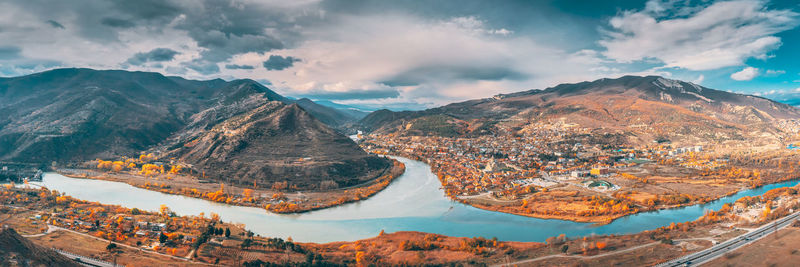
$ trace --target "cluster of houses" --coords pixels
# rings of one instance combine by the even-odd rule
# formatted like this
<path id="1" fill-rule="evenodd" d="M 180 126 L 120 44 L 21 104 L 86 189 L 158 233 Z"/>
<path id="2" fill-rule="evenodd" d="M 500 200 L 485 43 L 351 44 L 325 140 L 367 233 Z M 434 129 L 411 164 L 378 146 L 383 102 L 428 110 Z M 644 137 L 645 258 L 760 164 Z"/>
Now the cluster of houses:
<path id="1" fill-rule="evenodd" d="M 628 168 L 649 162 L 653 156 L 672 158 L 690 152 L 703 152 L 703 146 L 699 145 L 673 148 L 668 144 L 659 143 L 639 149 L 627 148 L 607 148 L 597 145 L 586 145 L 576 141 L 572 137 L 586 134 L 584 129 L 573 127 L 540 127 L 520 136 L 489 136 L 467 137 L 414 136 L 410 137 L 390 135 L 371 135 L 363 138 L 361 144 L 369 151 L 384 154 L 396 154 L 407 155 L 427 161 L 446 185 L 457 189 L 460 195 L 471 195 L 489 192 L 507 192 L 514 193 L 520 187 L 553 185 L 565 180 L 582 180 L 603 178 L 614 175 L 616 169 Z"/>
<path id="2" fill-rule="evenodd" d="M 34 166 L 26 164 L 20 164 L 0 163 L 0 182 L 8 181 L 9 182 L 14 182 L 37 181 L 41 181 L 43 174 L 41 170 Z"/>
<path id="3" fill-rule="evenodd" d="M 70 212 L 55 212 L 48 215 L 39 214 L 31 218 L 33 222 L 39 221 L 43 219 L 47 220 L 49 224 L 79 231 L 87 232 L 100 231 L 126 233 L 135 237 L 157 240 L 162 233 L 167 233 L 170 229 L 166 223 L 153 222 L 144 220 L 138 220 L 133 216 L 122 214 L 118 214 L 107 217 L 108 214 L 101 212 L 95 216 L 85 216 L 90 213 L 85 210 L 75 210 Z M 181 242 L 185 244 L 189 244 L 194 241 L 197 236 L 186 234 L 182 234 Z M 94 222 L 79 219 L 77 218 L 86 217 L 97 218 Z M 161 244 L 156 242 L 148 246 L 144 244 L 143 248 L 150 248 Z M 100 218 L 108 218 L 101 220 Z"/>

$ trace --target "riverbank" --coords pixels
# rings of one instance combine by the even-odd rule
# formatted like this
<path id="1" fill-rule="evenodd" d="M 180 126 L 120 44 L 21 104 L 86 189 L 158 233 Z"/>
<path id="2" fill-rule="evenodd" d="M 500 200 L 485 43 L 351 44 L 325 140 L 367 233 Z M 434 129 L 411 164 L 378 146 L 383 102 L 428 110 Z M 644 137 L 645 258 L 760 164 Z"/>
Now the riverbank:
<path id="1" fill-rule="evenodd" d="M 798 182 L 785 182 L 747 190 L 711 203 L 651 212 L 642 212 L 624 217 L 608 224 L 600 225 L 562 220 L 534 218 L 484 210 L 453 201 L 446 196 L 437 177 L 425 163 L 400 157 L 396 159 L 406 164 L 406 172 L 384 190 L 366 200 L 310 212 L 285 215 L 267 212 L 262 208 L 236 206 L 195 198 L 142 189 L 124 183 L 90 179 L 77 179 L 47 172 L 42 183 L 35 183 L 82 199 L 155 211 L 160 209 L 159 204 L 169 204 L 171 209 L 180 215 L 192 215 L 216 213 L 226 220 L 245 224 L 257 234 L 286 238 L 291 237 L 298 241 L 311 242 L 353 241 L 373 237 L 380 232 L 419 231 L 451 236 L 470 237 L 474 236 L 495 237 L 507 241 L 542 242 L 556 233 L 563 233 L 570 237 L 610 234 L 618 235 L 636 233 L 679 221 L 690 221 L 702 216 L 709 210 L 719 209 L 726 203 L 733 202 L 742 197 L 758 196 L 774 188 L 793 186 Z"/>
<path id="2" fill-rule="evenodd" d="M 742 198 L 715 211 L 708 211 L 700 218 L 685 222 L 675 222 L 667 226 L 627 235 L 588 235 L 581 237 L 569 237 L 549 232 L 552 236 L 543 242 L 510 242 L 481 237 L 469 238 L 418 232 L 379 233 L 376 237 L 346 242 L 312 243 L 296 243 L 291 238 L 279 239 L 249 234 L 249 230 L 244 225 L 223 222 L 218 215 L 211 213 L 207 216 L 177 216 L 164 206 L 160 212 L 150 212 L 80 200 L 55 194 L 45 189 L 4 188 L 0 194 L 1 221 L 13 226 L 39 244 L 65 249 L 71 252 L 110 261 L 114 255 L 107 250 L 102 240 L 121 243 L 124 247 L 121 258 L 131 260 L 153 252 L 165 262 L 180 258 L 189 259 L 188 265 L 205 264 L 240 265 L 245 262 L 259 261 L 277 263 L 322 262 L 351 265 L 355 264 L 404 265 L 461 263 L 467 265 L 497 264 L 576 265 L 606 266 L 623 264 L 646 265 L 655 264 L 709 247 L 713 244 L 731 239 L 800 207 L 800 186 L 772 189 L 759 196 Z M 141 229 L 154 230 L 149 227 L 137 229 L 140 221 L 157 226 L 166 237 L 165 241 L 157 242 L 158 235 L 138 234 Z M 227 238 L 224 231 L 217 230 L 205 238 L 199 238 L 210 229 L 209 225 L 216 229 L 230 229 L 231 233 Z M 71 231 L 50 231 L 46 225 L 58 225 Z M 77 242 L 85 245 L 77 247 L 67 245 Z"/>
<path id="3" fill-rule="evenodd" d="M 245 187 L 207 180 L 191 175 L 176 173 L 168 174 L 141 175 L 134 171 L 104 171 L 93 169 L 57 169 L 57 173 L 72 178 L 101 180 L 125 183 L 135 187 L 168 194 L 179 195 L 239 206 L 258 207 L 274 213 L 285 214 L 300 213 L 329 208 L 366 199 L 386 188 L 391 182 L 405 172 L 405 164 L 392 158 L 392 166 L 367 183 L 345 188 L 305 192 L 289 192 L 282 190 L 268 189 L 256 187 Z"/>
<path id="4" fill-rule="evenodd" d="M 546 186 L 530 186 L 524 190 L 510 195 L 506 192 L 490 191 L 475 195 L 465 193 L 464 188 L 452 186 L 454 177 L 448 176 L 441 165 L 431 159 L 403 151 L 388 154 L 415 159 L 426 163 L 437 177 L 449 198 L 460 203 L 484 210 L 542 219 L 553 219 L 601 225 L 609 224 L 621 218 L 647 212 L 652 212 L 710 203 L 749 190 L 759 188 L 766 185 L 799 180 L 798 165 L 793 163 L 798 156 L 784 151 L 762 152 L 758 160 L 767 162 L 764 166 L 754 167 L 749 164 L 737 167 L 729 167 L 712 170 L 700 170 L 674 165 L 659 165 L 655 163 L 648 163 L 617 170 L 602 178 L 619 186 L 614 189 L 595 190 L 581 185 L 585 178 L 563 178 Z M 386 154 L 384 150 L 372 150 L 371 153 Z M 640 176 L 646 174 L 651 176 L 642 178 L 627 172 L 635 173 Z"/>

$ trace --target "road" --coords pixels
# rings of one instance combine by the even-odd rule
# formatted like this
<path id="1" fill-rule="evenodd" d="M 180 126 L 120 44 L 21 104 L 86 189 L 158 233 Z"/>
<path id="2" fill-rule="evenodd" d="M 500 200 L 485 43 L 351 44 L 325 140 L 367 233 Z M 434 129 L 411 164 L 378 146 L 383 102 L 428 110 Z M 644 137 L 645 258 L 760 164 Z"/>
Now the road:
<path id="1" fill-rule="evenodd" d="M 149 250 L 144 250 L 140 248 L 121 243 L 113 242 L 119 246 L 125 247 L 133 250 L 137 250 L 142 252 L 160 256 L 164 257 L 168 257 L 179 260 L 186 261 L 193 264 L 202 265 L 214 265 L 211 264 L 195 261 L 190 258 L 191 253 L 186 257 L 182 257 L 164 254 L 157 252 Z M 84 236 L 94 239 L 106 242 L 111 242 L 111 241 L 80 232 L 69 229 L 56 226 L 48 224 L 48 231 L 44 234 L 50 233 L 56 231 L 65 231 Z"/>
<path id="2" fill-rule="evenodd" d="M 800 218 L 800 211 L 792 214 L 760 227 L 740 236 L 718 244 L 706 249 L 656 266 L 660 267 L 665 266 L 698 266 L 736 249 L 768 235 L 777 229 L 781 229 L 793 223 L 796 219 Z M 653 242 L 617 251 L 590 256 L 553 254 L 541 257 L 494 265 L 492 267 L 511 266 L 529 263 L 554 258 L 582 258 L 586 259 L 604 257 L 628 252 L 660 243 L 661 242 Z M 672 241 L 708 240 L 714 242 L 712 238 L 690 238 L 686 239 L 676 239 Z"/>
<path id="3" fill-rule="evenodd" d="M 76 254 L 65 251 L 55 249 L 53 250 L 64 256 L 79 263 L 84 266 L 93 267 L 116 267 L 120 266 L 125 267 L 122 265 L 115 265 L 112 263 Z"/>
<path id="4" fill-rule="evenodd" d="M 512 262 L 497 264 L 491 267 L 504 267 L 515 266 L 521 264 L 525 264 L 548 259 L 555 258 L 568 258 L 591 259 L 621 254 L 662 243 L 660 242 L 653 242 L 631 247 L 624 249 L 601 254 L 593 255 L 589 256 L 579 255 L 572 255 L 556 254 L 544 256 Z M 713 239 L 709 238 L 689 238 L 685 239 L 678 239 L 672 240 L 678 242 L 684 241 L 699 240 L 708 240 L 713 242 Z"/>
<path id="5" fill-rule="evenodd" d="M 753 242 L 770 234 L 779 229 L 781 229 L 792 224 L 796 219 L 800 218 L 800 211 L 794 213 L 758 228 L 750 232 L 713 246 L 705 250 L 688 255 L 656 266 L 660 267 L 669 266 L 667 267 L 678 266 L 697 266 L 710 261 L 727 253 Z"/>
<path id="6" fill-rule="evenodd" d="M 603 257 L 627 252 L 658 244 L 659 242 L 653 242 L 617 251 L 601 254 L 589 256 L 577 255 L 570 255 L 556 254 L 539 257 L 530 259 L 520 260 L 518 261 L 492 265 L 492 267 L 506 267 L 515 266 L 521 264 L 525 264 L 548 259 L 555 258 L 574 258 L 589 259 Z"/>
<path id="7" fill-rule="evenodd" d="M 27 235 L 21 235 L 24 237 L 29 238 L 43 236 L 53 232 L 60 229 L 58 227 L 51 225 L 48 224 L 48 229 L 43 233 Z"/>

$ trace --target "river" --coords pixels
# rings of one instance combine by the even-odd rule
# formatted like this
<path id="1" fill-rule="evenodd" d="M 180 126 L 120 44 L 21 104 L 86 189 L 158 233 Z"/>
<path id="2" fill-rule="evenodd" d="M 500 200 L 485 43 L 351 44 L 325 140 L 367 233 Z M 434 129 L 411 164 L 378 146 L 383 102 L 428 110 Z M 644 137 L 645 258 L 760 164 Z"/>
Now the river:
<path id="1" fill-rule="evenodd" d="M 641 213 L 620 218 L 609 224 L 598 226 L 591 223 L 578 223 L 564 220 L 540 219 L 483 210 L 449 200 L 441 189 L 437 178 L 425 163 L 404 158 L 396 158 L 406 165 L 406 172 L 390 184 L 387 188 L 368 199 L 331 208 L 299 214 L 272 214 L 260 208 L 235 206 L 188 197 L 168 194 L 137 188 L 124 183 L 99 180 L 69 178 L 56 173 L 45 173 L 42 182 L 33 182 L 80 199 L 158 212 L 160 204 L 164 204 L 179 215 L 196 215 L 203 212 L 207 215 L 213 212 L 219 214 L 223 221 L 244 223 L 248 229 L 263 236 L 292 238 L 296 241 L 314 242 L 352 241 L 376 236 L 382 229 L 387 232 L 404 231 L 417 231 L 467 237 L 480 236 L 509 241 L 532 241 L 541 242 L 549 237 L 561 234 L 574 237 L 596 234 L 625 234 L 651 230 L 671 223 L 695 220 L 711 209 L 719 209 L 724 203 L 732 202 L 741 197 L 759 195 L 771 189 L 796 185 L 798 180 L 769 185 L 756 189 L 745 190 L 714 202 L 680 208 Z"/>

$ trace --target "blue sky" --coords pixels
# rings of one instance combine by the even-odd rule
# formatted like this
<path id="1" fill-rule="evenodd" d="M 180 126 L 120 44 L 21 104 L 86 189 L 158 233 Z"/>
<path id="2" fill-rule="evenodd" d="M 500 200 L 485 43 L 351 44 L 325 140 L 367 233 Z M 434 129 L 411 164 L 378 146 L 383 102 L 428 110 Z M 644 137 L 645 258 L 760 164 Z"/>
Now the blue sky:
<path id="1" fill-rule="evenodd" d="M 0 2 L 0 76 L 17 76 L 59 67 L 80 67 L 150 71 L 196 79 L 222 79 L 252 78 L 285 95 L 327 100 L 366 108 L 420 109 L 463 100 L 587 80 L 626 75 L 658 75 L 697 83 L 712 88 L 782 99 L 796 97 L 800 87 L 800 51 L 800 4 L 796 1 L 737 0 L 717 1 L 696 0 L 606 1 L 536 1 L 308 0 L 280 1 L 230 0 L 143 0 L 139 1 L 83 0 L 60 2 L 37 0 L 13 0 Z"/>

